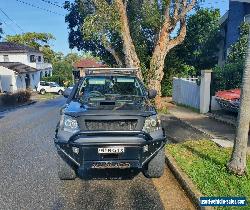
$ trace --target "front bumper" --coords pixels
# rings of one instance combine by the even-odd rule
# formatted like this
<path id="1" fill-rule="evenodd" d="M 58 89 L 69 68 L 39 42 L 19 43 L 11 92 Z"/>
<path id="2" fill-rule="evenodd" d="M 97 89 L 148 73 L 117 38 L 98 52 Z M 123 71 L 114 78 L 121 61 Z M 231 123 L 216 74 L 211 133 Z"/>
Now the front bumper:
<path id="1" fill-rule="evenodd" d="M 78 167 L 82 169 L 92 169 L 113 168 L 142 168 L 147 162 L 153 158 L 162 147 L 164 147 L 166 140 L 162 130 L 152 136 L 142 131 L 128 131 L 130 132 L 122 131 L 95 131 L 79 132 L 68 138 L 67 135 L 63 135 L 62 133 L 59 133 L 54 140 L 57 150 L 59 154 L 65 157 Z M 98 154 L 98 148 L 113 147 L 118 147 L 124 147 L 125 151 L 119 154 Z"/>

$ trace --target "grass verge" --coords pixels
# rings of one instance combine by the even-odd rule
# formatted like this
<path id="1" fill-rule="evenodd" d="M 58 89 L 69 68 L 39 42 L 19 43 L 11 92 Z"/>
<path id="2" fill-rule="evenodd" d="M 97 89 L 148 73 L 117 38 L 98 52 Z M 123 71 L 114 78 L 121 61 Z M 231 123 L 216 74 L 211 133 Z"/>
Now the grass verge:
<path id="1" fill-rule="evenodd" d="M 204 196 L 229 196 L 234 197 L 241 196 L 246 197 L 249 204 L 250 198 L 250 180 L 249 175 L 242 177 L 234 175 L 228 172 L 226 165 L 230 157 L 232 151 L 231 149 L 218 147 L 214 142 L 207 140 L 201 140 L 199 141 L 187 141 L 181 144 L 169 144 L 166 149 L 174 158 L 182 170 L 190 177 L 193 182 Z M 248 155 L 247 168 L 249 174 L 250 170 L 250 158 Z M 217 209 L 238 209 L 235 207 L 221 207 Z M 239 209 L 250 209 L 249 205 L 246 207 L 242 207 Z"/>
<path id="2" fill-rule="evenodd" d="M 52 93 L 45 93 L 44 95 L 38 94 L 37 93 L 35 97 L 32 97 L 36 100 L 47 100 L 54 99 L 60 96 L 60 95 Z"/>

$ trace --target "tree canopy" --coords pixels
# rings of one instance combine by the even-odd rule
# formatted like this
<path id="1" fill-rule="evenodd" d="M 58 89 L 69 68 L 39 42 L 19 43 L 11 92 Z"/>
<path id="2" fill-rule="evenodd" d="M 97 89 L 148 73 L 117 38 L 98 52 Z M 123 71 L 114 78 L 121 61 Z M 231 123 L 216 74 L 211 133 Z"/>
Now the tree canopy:
<path id="1" fill-rule="evenodd" d="M 41 33 L 31 32 L 27 32 L 27 33 L 12 35 L 7 35 L 5 38 L 5 40 L 9 42 L 13 42 L 26 45 L 32 47 L 41 51 L 44 55 L 44 59 L 48 62 L 52 62 L 52 60 L 55 56 L 55 52 L 51 49 L 50 44 L 51 41 L 55 40 L 55 38 L 52 34 L 48 33 Z"/>

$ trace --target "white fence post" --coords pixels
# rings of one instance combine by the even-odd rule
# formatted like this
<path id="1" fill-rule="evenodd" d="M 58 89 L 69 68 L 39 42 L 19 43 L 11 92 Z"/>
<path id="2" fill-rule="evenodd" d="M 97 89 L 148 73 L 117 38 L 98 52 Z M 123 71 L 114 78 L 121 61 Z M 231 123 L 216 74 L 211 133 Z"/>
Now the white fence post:
<path id="1" fill-rule="evenodd" d="M 201 72 L 201 77 L 200 94 L 200 113 L 205 113 L 209 112 L 210 100 L 210 92 L 211 76 L 212 70 L 204 70 L 202 71 Z"/>

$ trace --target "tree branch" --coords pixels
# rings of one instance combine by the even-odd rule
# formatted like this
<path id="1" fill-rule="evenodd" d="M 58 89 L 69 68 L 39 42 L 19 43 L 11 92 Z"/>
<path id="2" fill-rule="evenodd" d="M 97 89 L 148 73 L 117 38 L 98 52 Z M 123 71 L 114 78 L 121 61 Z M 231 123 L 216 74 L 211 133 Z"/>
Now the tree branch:
<path id="1" fill-rule="evenodd" d="M 170 48 L 169 50 L 176 46 L 180 44 L 184 41 L 186 34 L 187 29 L 186 26 L 186 18 L 184 18 L 180 20 L 180 31 L 178 35 L 173 39 L 172 38 L 169 42 L 169 48 Z"/>
<path id="2" fill-rule="evenodd" d="M 170 31 L 170 32 L 173 31 L 176 25 L 181 19 L 185 18 L 188 12 L 192 10 L 194 6 L 197 1 L 198 0 L 192 0 L 192 2 L 191 3 L 187 5 L 187 0 L 182 0 L 182 7 L 183 7 L 181 12 L 180 15 L 178 11 L 177 10 L 177 14 L 175 10 L 175 12 L 173 17 L 171 26 Z M 177 9 L 179 10 L 181 8 Z M 179 3 L 178 5 L 180 5 Z M 176 7 L 174 8 L 176 9 Z"/>
<path id="3" fill-rule="evenodd" d="M 101 40 L 102 40 L 102 43 L 104 47 L 114 58 L 118 66 L 121 67 L 123 66 L 123 63 L 118 54 L 112 46 L 110 42 L 107 40 L 106 36 L 103 36 Z"/>

